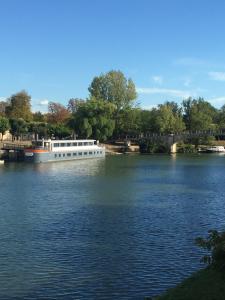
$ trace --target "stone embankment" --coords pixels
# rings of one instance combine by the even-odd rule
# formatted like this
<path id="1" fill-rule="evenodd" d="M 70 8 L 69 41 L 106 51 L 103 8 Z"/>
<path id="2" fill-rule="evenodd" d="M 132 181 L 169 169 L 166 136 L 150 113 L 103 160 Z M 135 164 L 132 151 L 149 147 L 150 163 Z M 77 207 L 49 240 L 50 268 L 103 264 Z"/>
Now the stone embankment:
<path id="1" fill-rule="evenodd" d="M 100 144 L 106 148 L 106 153 L 108 154 L 117 155 L 115 154 L 132 153 L 139 153 L 140 149 L 139 150 L 139 145 L 126 145 L 123 143 L 119 143 L 111 144 L 105 143 L 107 144 Z"/>

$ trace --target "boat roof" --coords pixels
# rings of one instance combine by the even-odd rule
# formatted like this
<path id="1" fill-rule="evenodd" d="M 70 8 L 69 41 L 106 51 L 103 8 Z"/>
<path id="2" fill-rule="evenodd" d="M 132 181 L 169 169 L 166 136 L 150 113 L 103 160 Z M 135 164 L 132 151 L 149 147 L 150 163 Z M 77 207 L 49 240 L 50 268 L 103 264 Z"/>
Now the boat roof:
<path id="1" fill-rule="evenodd" d="M 65 142 L 63 143 L 76 142 L 93 142 L 97 140 L 91 139 L 87 139 L 77 140 L 79 139 L 73 140 L 63 140 L 47 139 L 40 139 L 35 142 L 44 142 L 42 141 L 47 142 L 61 143 Z"/>

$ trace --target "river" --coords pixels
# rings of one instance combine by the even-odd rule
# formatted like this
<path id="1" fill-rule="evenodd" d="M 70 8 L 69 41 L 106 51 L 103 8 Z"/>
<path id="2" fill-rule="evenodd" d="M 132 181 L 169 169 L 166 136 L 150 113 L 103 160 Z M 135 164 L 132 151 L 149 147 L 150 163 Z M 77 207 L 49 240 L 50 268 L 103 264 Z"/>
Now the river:
<path id="1" fill-rule="evenodd" d="M 202 253 L 194 244 L 194 239 L 198 236 L 205 236 L 209 229 L 225 229 L 225 155 L 203 154 L 201 155 L 126 155 L 110 156 L 104 159 L 38 164 L 11 163 L 0 166 L 0 299 L 117 299 L 142 299 L 146 296 L 156 295 L 175 285 L 202 266 L 199 261 Z"/>

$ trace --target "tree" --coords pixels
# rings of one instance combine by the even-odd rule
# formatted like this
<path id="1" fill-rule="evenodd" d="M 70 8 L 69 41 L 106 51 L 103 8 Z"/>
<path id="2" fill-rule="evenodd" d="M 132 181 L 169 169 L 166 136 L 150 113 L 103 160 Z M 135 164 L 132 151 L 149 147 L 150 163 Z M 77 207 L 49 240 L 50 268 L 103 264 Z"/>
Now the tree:
<path id="1" fill-rule="evenodd" d="M 69 118 L 70 117 L 70 113 L 66 107 L 59 103 L 54 102 L 50 102 L 48 106 L 48 121 L 53 124 L 62 124 L 66 122 Z"/>
<path id="2" fill-rule="evenodd" d="M 123 119 L 122 118 L 126 110 L 130 109 L 133 105 L 134 101 L 137 97 L 135 86 L 131 79 L 127 79 L 121 71 L 113 70 L 105 74 L 101 74 L 100 76 L 94 77 L 93 81 L 89 87 L 89 91 L 91 96 L 98 100 L 102 100 L 106 102 L 109 102 L 115 106 L 113 118 L 115 122 L 115 130 L 114 135 L 118 135 L 121 131 L 121 124 L 123 124 Z"/>
<path id="3" fill-rule="evenodd" d="M 48 127 L 48 134 L 50 137 L 54 136 L 54 138 L 59 139 L 67 138 L 71 136 L 71 129 L 66 126 L 62 124 L 49 124 Z"/>
<path id="4" fill-rule="evenodd" d="M 217 110 L 208 102 L 201 98 L 195 99 L 189 98 L 183 101 L 184 119 L 185 124 L 187 129 L 193 131 L 214 129 L 215 127 L 215 123 L 214 123 L 217 112 Z"/>
<path id="5" fill-rule="evenodd" d="M 70 113 L 74 113 L 77 112 L 78 108 L 86 102 L 82 99 L 78 98 L 71 98 L 68 103 L 68 104 L 67 108 Z"/>
<path id="6" fill-rule="evenodd" d="M 20 136 L 21 138 L 21 135 L 28 132 L 28 125 L 26 121 L 21 118 L 17 119 L 11 119 L 9 120 L 10 124 L 10 132 L 12 135 L 14 140 L 15 136 L 18 140 Z"/>
<path id="7" fill-rule="evenodd" d="M 118 121 L 118 126 L 116 131 L 114 134 L 115 136 L 122 135 L 135 135 L 139 133 L 140 132 L 141 124 L 141 110 L 138 108 L 129 108 L 120 111 Z"/>
<path id="8" fill-rule="evenodd" d="M 171 105 L 167 102 L 166 104 L 159 105 L 157 111 L 156 109 L 155 118 L 155 125 L 157 132 L 165 134 L 177 132 L 181 132 L 185 129 L 185 125 L 179 112 L 173 109 L 173 105 Z"/>
<path id="9" fill-rule="evenodd" d="M 48 128 L 48 124 L 44 122 L 33 122 L 35 121 L 28 123 L 27 126 L 28 128 L 28 132 L 34 135 L 35 140 L 38 140 L 40 138 L 46 138 L 47 136 Z"/>
<path id="10" fill-rule="evenodd" d="M 0 129 L 1 137 L 3 140 L 3 136 L 8 129 L 9 131 L 10 125 L 9 126 L 9 121 L 8 119 L 4 117 L 0 117 Z"/>
<path id="11" fill-rule="evenodd" d="M 0 116 L 4 116 L 3 117 L 5 116 L 6 106 L 8 105 L 6 101 L 0 101 Z"/>
<path id="12" fill-rule="evenodd" d="M 7 117 L 13 119 L 17 119 L 21 118 L 26 121 L 28 121 L 32 120 L 31 105 L 31 99 L 30 95 L 28 95 L 26 91 L 21 91 L 11 96 L 8 100 L 8 104 L 5 109 Z"/>
<path id="13" fill-rule="evenodd" d="M 45 122 L 47 121 L 47 117 L 46 114 L 41 113 L 43 112 L 38 111 L 36 112 L 34 112 L 33 115 L 33 121 L 36 122 Z"/>
<path id="14" fill-rule="evenodd" d="M 225 129 L 225 105 L 223 105 L 220 110 L 219 109 L 216 115 L 216 119 L 215 121 L 219 129 Z"/>
<path id="15" fill-rule="evenodd" d="M 108 138 L 112 136 L 115 126 L 115 122 L 112 118 L 115 107 L 112 103 L 106 102 L 102 100 L 98 100 L 93 97 L 88 100 L 82 105 L 78 109 L 76 113 L 74 113 L 69 123 L 70 127 L 79 137 L 86 138 L 90 138 L 90 137 L 104 141 Z"/>
<path id="16" fill-rule="evenodd" d="M 116 71 L 112 70 L 112 71 L 94 78 L 89 88 L 89 91 L 92 97 L 94 97 L 99 100 L 102 100 L 110 102 L 114 104 L 116 108 L 116 112 L 120 111 L 121 109 L 125 109 L 131 106 L 134 100 L 136 99 L 137 95 L 133 81 L 130 79 L 126 79 L 124 75 L 121 71 Z"/>

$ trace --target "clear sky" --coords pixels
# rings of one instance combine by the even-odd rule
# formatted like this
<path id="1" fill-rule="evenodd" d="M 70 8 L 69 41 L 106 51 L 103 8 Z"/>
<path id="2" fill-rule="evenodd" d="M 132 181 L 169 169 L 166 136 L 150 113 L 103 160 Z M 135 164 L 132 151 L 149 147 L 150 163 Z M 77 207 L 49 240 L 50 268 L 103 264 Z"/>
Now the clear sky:
<path id="1" fill-rule="evenodd" d="M 25 89 L 32 97 L 33 110 L 46 111 L 48 101 L 54 101 L 66 104 L 71 97 L 88 98 L 88 89 L 93 77 L 111 70 L 120 70 L 134 81 L 138 92 L 138 101 L 143 108 L 149 108 L 160 103 L 173 100 L 179 102 L 189 96 L 197 97 L 201 96 L 217 107 L 221 107 L 225 102 L 225 0 L 220 0 L 0 0 L 0 99 L 2 100 L 19 91 Z"/>

